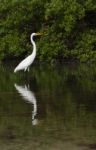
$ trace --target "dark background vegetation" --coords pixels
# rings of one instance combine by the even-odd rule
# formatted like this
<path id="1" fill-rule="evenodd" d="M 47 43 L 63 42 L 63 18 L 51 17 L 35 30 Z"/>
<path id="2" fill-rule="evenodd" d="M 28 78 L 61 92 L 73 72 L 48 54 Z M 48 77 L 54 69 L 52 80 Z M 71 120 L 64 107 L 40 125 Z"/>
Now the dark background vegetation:
<path id="1" fill-rule="evenodd" d="M 38 50 L 37 55 L 37 59 L 43 61 L 56 61 L 57 59 L 61 61 L 64 60 L 68 61 L 73 60 L 77 60 L 81 62 L 96 62 L 96 0 L 26 0 L 0 0 L 0 60 L 16 58 L 23 56 L 23 58 L 29 54 L 30 54 L 32 50 L 32 46 L 30 42 L 30 34 L 33 32 L 37 32 L 39 31 L 45 34 L 41 37 L 36 39 Z"/>

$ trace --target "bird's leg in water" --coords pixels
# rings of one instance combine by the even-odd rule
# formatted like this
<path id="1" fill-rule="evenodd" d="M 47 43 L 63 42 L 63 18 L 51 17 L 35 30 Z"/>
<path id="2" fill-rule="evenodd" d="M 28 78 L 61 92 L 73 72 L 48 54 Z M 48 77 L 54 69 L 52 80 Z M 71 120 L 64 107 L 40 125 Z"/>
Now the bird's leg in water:
<path id="1" fill-rule="evenodd" d="M 26 68 L 23 70 L 26 71 L 28 69 Z"/>
<path id="2" fill-rule="evenodd" d="M 27 70 L 28 70 L 29 73 L 29 66 Z"/>

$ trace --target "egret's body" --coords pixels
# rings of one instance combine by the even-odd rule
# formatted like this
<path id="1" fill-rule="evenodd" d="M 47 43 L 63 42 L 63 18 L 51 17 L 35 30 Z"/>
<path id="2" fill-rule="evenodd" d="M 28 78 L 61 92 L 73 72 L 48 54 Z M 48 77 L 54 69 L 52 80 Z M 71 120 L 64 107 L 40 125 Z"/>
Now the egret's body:
<path id="1" fill-rule="evenodd" d="M 30 55 L 22 61 L 21 61 L 17 67 L 15 68 L 14 72 L 16 72 L 20 70 L 22 70 L 26 71 L 28 69 L 29 72 L 29 68 L 30 66 L 33 62 L 36 56 L 36 45 L 33 39 L 34 36 L 41 35 L 40 33 L 32 33 L 31 36 L 31 42 L 33 46 L 33 51 L 31 55 Z"/>

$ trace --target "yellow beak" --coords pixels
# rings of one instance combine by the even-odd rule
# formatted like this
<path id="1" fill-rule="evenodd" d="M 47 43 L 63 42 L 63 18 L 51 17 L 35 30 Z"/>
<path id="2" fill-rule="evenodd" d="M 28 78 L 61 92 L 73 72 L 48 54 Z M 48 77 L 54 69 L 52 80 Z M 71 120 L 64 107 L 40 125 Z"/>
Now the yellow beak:
<path id="1" fill-rule="evenodd" d="M 43 33 L 41 33 L 37 32 L 36 35 L 43 35 Z"/>

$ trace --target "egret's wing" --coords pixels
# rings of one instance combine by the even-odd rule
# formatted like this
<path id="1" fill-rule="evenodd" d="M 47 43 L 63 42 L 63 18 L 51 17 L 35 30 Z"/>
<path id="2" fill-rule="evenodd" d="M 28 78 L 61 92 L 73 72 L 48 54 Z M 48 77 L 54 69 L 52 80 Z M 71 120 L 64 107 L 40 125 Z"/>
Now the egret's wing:
<path id="1" fill-rule="evenodd" d="M 22 70 L 29 66 L 31 61 L 31 55 L 28 56 L 28 57 L 21 61 L 17 67 L 15 68 L 16 72 L 18 70 Z"/>

